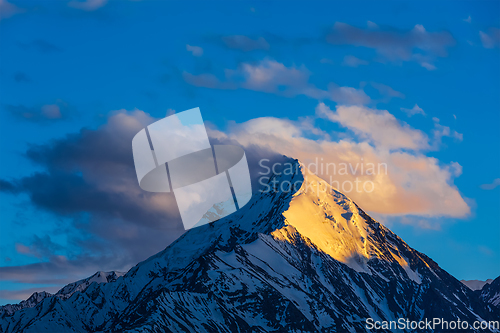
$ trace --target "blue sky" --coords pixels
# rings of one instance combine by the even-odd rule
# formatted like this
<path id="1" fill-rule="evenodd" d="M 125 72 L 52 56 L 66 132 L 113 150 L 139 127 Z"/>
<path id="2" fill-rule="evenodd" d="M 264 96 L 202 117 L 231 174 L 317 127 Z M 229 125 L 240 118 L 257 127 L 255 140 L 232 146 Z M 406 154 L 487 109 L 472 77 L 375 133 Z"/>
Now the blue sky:
<path id="1" fill-rule="evenodd" d="M 388 226 L 413 247 L 431 257 L 458 279 L 489 279 L 500 275 L 500 131 L 500 61 L 499 50 L 500 4 L 494 1 L 418 2 L 288 3 L 241 2 L 75 1 L 2 1 L 0 27 L 1 154 L 0 177 L 2 181 L 0 251 L 0 303 L 10 303 L 41 289 L 53 291 L 65 283 L 88 276 L 97 270 L 126 269 L 160 250 L 181 234 L 176 214 L 170 208 L 172 199 L 165 196 L 166 208 L 154 206 L 151 197 L 133 200 L 137 187 L 129 148 L 131 135 L 150 122 L 171 112 L 199 106 L 213 137 L 235 140 L 243 145 L 303 159 L 311 158 L 310 152 L 335 160 L 341 151 L 389 163 L 388 185 L 377 190 L 377 199 L 387 195 L 385 202 L 353 193 L 355 201 Z M 282 147 L 264 142 L 263 135 L 274 135 Z M 277 127 L 273 133 L 263 133 L 267 125 Z"/>

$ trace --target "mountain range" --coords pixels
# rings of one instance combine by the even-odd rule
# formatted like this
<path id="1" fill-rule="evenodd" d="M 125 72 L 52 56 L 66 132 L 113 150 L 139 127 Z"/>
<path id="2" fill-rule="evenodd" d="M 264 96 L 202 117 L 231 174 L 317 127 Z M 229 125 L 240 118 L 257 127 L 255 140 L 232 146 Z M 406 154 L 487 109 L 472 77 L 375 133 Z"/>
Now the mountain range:
<path id="1" fill-rule="evenodd" d="M 64 287 L 57 294 L 38 293 L 17 305 L 7 305 L 0 309 L 0 332 L 9 332 L 369 332 L 365 322 L 369 317 L 376 321 L 396 321 L 400 318 L 416 321 L 438 318 L 449 321 L 459 319 L 466 322 L 500 320 L 500 277 L 474 291 L 449 274 L 430 258 L 412 248 L 385 226 L 373 219 L 349 198 L 313 174 L 298 161 L 293 160 L 293 172 L 273 176 L 269 181 L 277 191 L 257 192 L 247 205 L 233 214 L 218 221 L 189 230 L 161 252 L 138 264 L 126 273 L 102 272 Z M 418 332 L 441 332 L 441 330 L 422 329 Z M 291 184 L 287 192 L 281 184 Z M 376 332 L 391 332 L 396 330 L 382 329 Z M 478 332 L 497 332 L 492 329 Z"/>
<path id="2" fill-rule="evenodd" d="M 460 280 L 461 282 L 467 286 L 472 290 L 480 290 L 487 284 L 491 284 L 493 281 L 493 279 L 489 279 L 485 281 L 477 280 Z"/>

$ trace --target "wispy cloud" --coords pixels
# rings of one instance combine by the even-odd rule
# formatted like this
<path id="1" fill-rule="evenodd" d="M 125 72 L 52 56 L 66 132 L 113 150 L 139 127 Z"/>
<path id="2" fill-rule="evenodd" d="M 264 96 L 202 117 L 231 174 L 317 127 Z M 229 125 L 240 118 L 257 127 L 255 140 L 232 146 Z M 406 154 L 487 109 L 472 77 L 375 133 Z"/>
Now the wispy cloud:
<path id="1" fill-rule="evenodd" d="M 480 37 L 483 47 L 490 49 L 500 47 L 500 29 L 496 28 L 490 28 L 487 33 L 486 33 L 482 31 L 479 32 Z"/>
<path id="2" fill-rule="evenodd" d="M 226 36 L 222 37 L 222 40 L 228 48 L 241 50 L 242 51 L 247 52 L 255 50 L 268 50 L 270 47 L 269 43 L 262 37 L 258 37 L 257 39 L 253 39 L 243 35 L 234 35 L 232 36 Z"/>
<path id="3" fill-rule="evenodd" d="M 392 98 L 399 98 L 404 99 L 405 95 L 402 93 L 393 89 L 393 88 L 387 85 L 380 83 L 374 82 L 370 82 L 371 86 L 377 90 L 383 97 L 384 95 L 384 101 L 388 101 Z"/>
<path id="4" fill-rule="evenodd" d="M 369 96 L 361 89 L 339 86 L 334 83 L 330 83 L 326 90 L 320 89 L 310 82 L 310 73 L 305 66 L 293 66 L 287 67 L 282 63 L 269 59 L 265 59 L 255 64 L 251 63 L 243 63 L 236 69 L 225 69 L 225 80 L 221 80 L 214 75 L 209 73 L 195 75 L 185 72 L 183 74 L 185 81 L 196 86 L 217 89 L 246 89 L 250 90 L 276 94 L 288 97 L 293 97 L 299 95 L 303 95 L 317 99 L 327 99 L 346 104 L 365 104 L 370 102 Z"/>
<path id="5" fill-rule="evenodd" d="M 443 137 L 448 137 L 453 138 L 458 141 L 462 141 L 463 139 L 463 134 L 458 132 L 454 130 L 451 130 L 450 127 L 441 125 L 440 121 L 437 117 L 433 117 L 432 119 L 434 123 L 434 127 L 433 131 L 434 141 L 433 145 L 436 150 L 441 143 Z"/>
<path id="6" fill-rule="evenodd" d="M 375 23 L 371 21 L 367 21 L 367 27 L 371 29 L 379 29 L 379 26 Z"/>
<path id="7" fill-rule="evenodd" d="M 500 178 L 496 178 L 491 184 L 484 184 L 480 186 L 483 190 L 492 190 L 499 186 L 500 186 Z"/>
<path id="8" fill-rule="evenodd" d="M 193 56 L 199 57 L 203 55 L 203 48 L 202 48 L 198 46 L 192 46 L 188 44 L 186 44 L 186 50 L 192 53 Z"/>
<path id="9" fill-rule="evenodd" d="M 437 57 L 446 57 L 448 53 L 447 49 L 455 44 L 455 41 L 451 34 L 445 31 L 439 32 L 429 32 L 421 25 L 417 25 L 412 29 L 408 31 L 401 31 L 393 29 L 386 29 L 384 30 L 372 27 L 367 29 L 362 29 L 343 23 L 337 22 L 333 27 L 326 37 L 327 42 L 336 45 L 347 45 L 360 46 L 375 49 L 380 56 L 389 61 L 413 61 L 430 70 L 435 69 L 434 62 Z"/>
<path id="10" fill-rule="evenodd" d="M 24 9 L 22 9 L 10 3 L 5 0 L 0 0 L 0 20 L 2 20 L 11 17 L 16 14 L 24 12 Z"/>
<path id="11" fill-rule="evenodd" d="M 357 67 L 361 65 L 368 65 L 368 62 L 351 55 L 346 55 L 342 63 L 345 66 L 353 67 Z"/>
<path id="12" fill-rule="evenodd" d="M 399 217 L 395 217 L 389 218 L 389 223 L 401 223 L 407 225 L 411 225 L 416 227 L 420 229 L 428 230 L 432 230 L 436 231 L 441 230 L 441 225 L 439 219 L 435 218 L 424 218 L 416 216 L 403 216 Z"/>
<path id="13" fill-rule="evenodd" d="M 3 105 L 4 109 L 8 111 L 12 115 L 16 118 L 31 122 L 40 123 L 45 123 L 62 120 L 70 118 L 72 112 L 72 108 L 65 102 L 61 100 L 57 100 L 54 104 L 47 104 L 36 107 L 29 107 L 22 105 Z"/>
<path id="14" fill-rule="evenodd" d="M 29 245 L 27 245 L 20 243 L 16 243 L 16 251 L 21 254 L 35 257 L 41 259 L 49 259 L 58 252 L 64 249 L 60 244 L 54 243 L 49 235 L 45 235 L 41 238 L 34 234 L 33 239 Z"/>
<path id="15" fill-rule="evenodd" d="M 106 5 L 108 0 L 82 0 L 84 1 L 77 0 L 73 0 L 68 3 L 69 8 L 70 7 L 71 7 L 82 10 L 89 11 L 93 11 L 98 9 Z"/>
<path id="16" fill-rule="evenodd" d="M 417 114 L 421 114 L 421 115 L 425 116 L 426 114 L 422 108 L 420 108 L 416 103 L 411 109 L 405 108 L 400 108 L 402 112 L 403 111 L 410 117 Z"/>

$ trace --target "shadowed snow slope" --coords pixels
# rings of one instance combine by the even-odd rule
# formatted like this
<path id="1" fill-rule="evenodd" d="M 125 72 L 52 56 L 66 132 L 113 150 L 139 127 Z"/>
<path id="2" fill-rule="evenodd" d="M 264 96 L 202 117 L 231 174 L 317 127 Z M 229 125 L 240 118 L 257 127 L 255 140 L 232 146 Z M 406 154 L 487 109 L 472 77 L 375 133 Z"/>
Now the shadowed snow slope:
<path id="1" fill-rule="evenodd" d="M 494 306 L 498 309 L 500 309 L 500 276 L 491 282 L 492 283 L 485 284 L 481 290 L 477 291 L 479 293 L 482 300 L 488 303 L 492 306 Z"/>
<path id="2" fill-rule="evenodd" d="M 246 206 L 232 215 L 211 224 L 191 229 L 161 252 L 140 263 L 123 276 L 105 284 L 91 283 L 85 289 L 73 292 L 69 298 L 47 297 L 33 307 L 23 309 L 1 317 L 1 331 L 6 332 L 296 332 L 365 332 L 365 319 L 383 320 L 441 318 L 448 320 L 497 320 L 500 315 L 498 308 L 490 306 L 478 295 L 439 267 L 434 261 L 410 247 L 390 230 L 372 219 L 351 200 L 312 174 L 296 161 L 290 160 L 295 167 L 294 172 L 271 177 L 269 184 L 279 188 L 288 188 L 287 184 L 294 184 L 291 191 L 272 191 L 256 194 Z"/>

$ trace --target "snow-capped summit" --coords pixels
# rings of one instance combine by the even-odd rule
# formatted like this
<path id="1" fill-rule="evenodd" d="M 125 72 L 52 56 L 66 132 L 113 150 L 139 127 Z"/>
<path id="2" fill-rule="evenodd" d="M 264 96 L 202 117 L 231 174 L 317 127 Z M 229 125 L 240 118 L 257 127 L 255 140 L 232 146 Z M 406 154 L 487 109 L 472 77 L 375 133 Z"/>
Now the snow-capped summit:
<path id="1" fill-rule="evenodd" d="M 304 176 L 304 181 L 301 187 L 293 196 L 288 209 L 282 213 L 285 218 L 285 226 L 291 226 L 304 237 L 309 239 L 316 248 L 342 263 L 359 272 L 370 273 L 372 268 L 366 264 L 369 260 L 377 258 L 396 263 L 403 267 L 409 278 L 420 284 L 420 275 L 410 268 L 408 260 L 399 250 L 397 246 L 402 245 L 407 249 L 407 245 L 398 238 L 401 244 L 396 244 L 390 239 L 384 237 L 384 232 L 391 232 L 367 216 L 351 199 L 332 187 L 325 181 L 312 173 L 301 164 L 301 171 Z M 282 233 L 282 229 L 273 232 L 273 236 L 278 237 Z"/>
<path id="2" fill-rule="evenodd" d="M 87 278 L 69 284 L 60 289 L 55 295 L 44 291 L 33 293 L 28 299 L 17 304 L 8 304 L 0 307 L 0 317 L 5 314 L 11 314 L 22 309 L 34 307 L 44 299 L 48 297 L 57 297 L 63 299 L 69 298 L 74 293 L 78 291 L 84 291 L 88 286 L 94 282 L 98 284 L 103 283 L 114 282 L 119 277 L 124 275 L 126 273 L 114 271 L 106 272 L 99 271 Z"/>
<path id="3" fill-rule="evenodd" d="M 82 290 L 75 290 L 69 298 L 47 297 L 34 307 L 1 316 L 0 327 L 3 332 L 241 332 L 366 332 L 365 319 L 384 320 L 438 318 L 446 320 L 498 320 L 500 309 L 490 306 L 475 293 L 442 269 L 428 257 L 410 247 L 389 229 L 374 220 L 345 195 L 330 187 L 293 159 L 293 173 L 273 176 L 269 181 L 269 188 L 292 189 L 256 193 L 247 205 L 233 214 L 216 222 L 189 230 L 164 250 L 137 265 L 116 281 L 103 284 L 92 283 Z"/>
<path id="4" fill-rule="evenodd" d="M 99 271 L 89 277 L 72 283 L 67 285 L 58 291 L 55 295 L 64 298 L 68 298 L 76 292 L 85 290 L 88 286 L 95 282 L 95 283 L 99 284 L 104 283 L 113 282 L 117 279 L 125 274 L 124 272 L 113 271 L 107 272 Z"/>
<path id="5" fill-rule="evenodd" d="M 17 304 L 7 304 L 3 306 L 0 307 L 0 317 L 1 317 L 5 315 L 10 315 L 16 311 L 26 308 L 34 307 L 44 299 L 53 296 L 53 295 L 47 292 L 43 291 L 39 292 L 36 292 L 32 294 L 29 298 Z"/>

